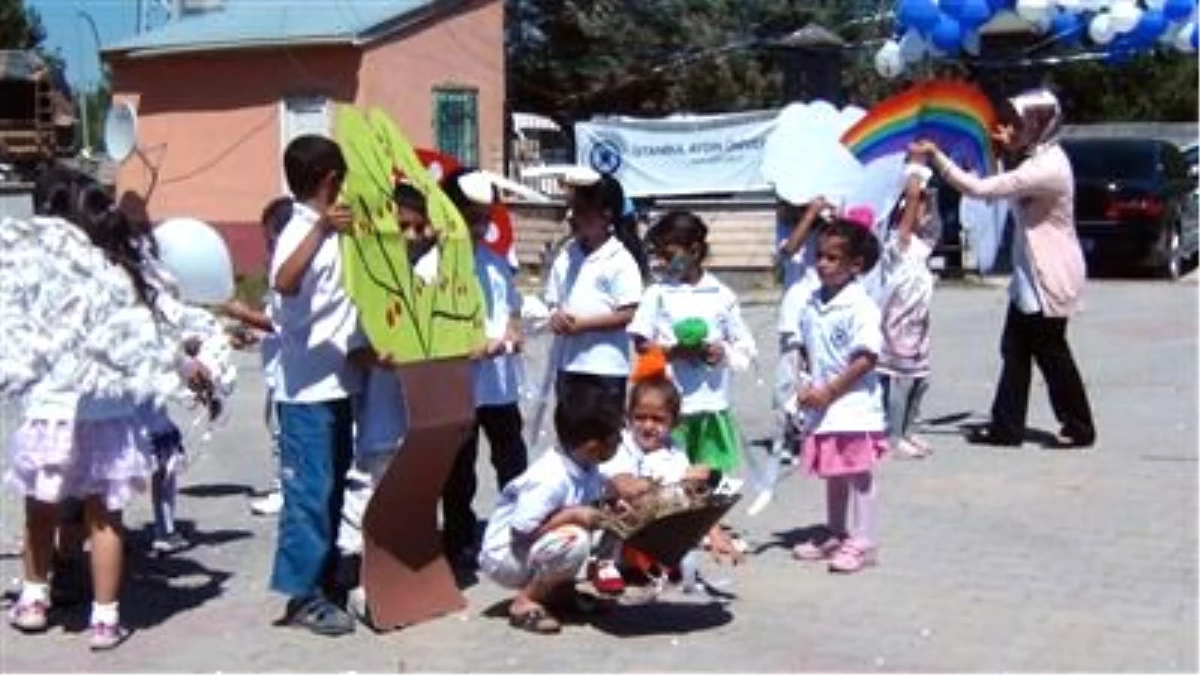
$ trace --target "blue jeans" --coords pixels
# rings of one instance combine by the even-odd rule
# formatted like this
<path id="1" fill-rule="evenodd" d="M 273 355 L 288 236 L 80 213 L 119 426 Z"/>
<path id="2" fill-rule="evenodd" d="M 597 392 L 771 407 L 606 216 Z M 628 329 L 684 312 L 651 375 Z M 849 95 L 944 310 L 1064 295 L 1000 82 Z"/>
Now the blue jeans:
<path id="1" fill-rule="evenodd" d="M 338 558 L 337 542 L 347 473 L 353 454 L 352 406 L 349 399 L 314 403 L 279 403 L 278 408 L 283 506 L 280 516 L 276 551 L 271 580 L 271 589 L 293 598 L 301 598 L 333 591 Z"/>

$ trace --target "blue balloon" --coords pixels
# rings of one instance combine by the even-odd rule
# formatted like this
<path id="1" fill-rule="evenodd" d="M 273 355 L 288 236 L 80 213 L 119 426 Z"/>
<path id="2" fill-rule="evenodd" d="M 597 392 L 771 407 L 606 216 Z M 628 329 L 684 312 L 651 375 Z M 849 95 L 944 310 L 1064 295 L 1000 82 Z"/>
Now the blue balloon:
<path id="1" fill-rule="evenodd" d="M 1149 9 L 1144 11 L 1138 23 L 1132 32 L 1135 42 L 1142 46 L 1151 46 L 1167 28 L 1167 20 L 1162 10 Z"/>
<path id="2" fill-rule="evenodd" d="M 997 13 L 1002 11 L 1015 9 L 1018 0 L 988 0 L 989 5 L 993 13 Z"/>
<path id="3" fill-rule="evenodd" d="M 1130 62 L 1135 54 L 1137 49 L 1132 33 L 1118 34 L 1109 44 L 1104 58 L 1105 62 L 1114 65 L 1121 65 Z"/>
<path id="4" fill-rule="evenodd" d="M 1200 47 L 1198 47 L 1198 37 L 1200 37 L 1200 29 L 1193 27 L 1192 32 L 1191 30 L 1190 44 L 1193 51 L 1197 51 Z"/>
<path id="5" fill-rule="evenodd" d="M 946 15 L 957 20 L 960 19 L 966 0 L 939 0 L 938 5 L 939 9 Z"/>
<path id="6" fill-rule="evenodd" d="M 988 22 L 993 15 L 993 11 L 987 0 L 965 0 L 960 15 L 958 18 L 963 28 L 969 31 L 977 28 Z"/>
<path id="7" fill-rule="evenodd" d="M 903 0 L 905 4 L 910 5 L 908 13 L 910 19 L 906 24 L 916 28 L 921 32 L 926 33 L 932 31 L 939 21 L 940 13 L 935 3 L 931 0 Z"/>
<path id="8" fill-rule="evenodd" d="M 1162 8 L 1162 12 L 1168 21 L 1180 21 L 1185 19 L 1196 9 L 1196 0 L 1167 0 Z"/>
<path id="9" fill-rule="evenodd" d="M 1082 25 L 1078 16 L 1067 12 L 1058 12 L 1052 18 L 1050 30 L 1051 35 L 1063 46 L 1075 46 L 1081 43 L 1082 35 Z"/>
<path id="10" fill-rule="evenodd" d="M 962 38 L 962 31 L 958 21 L 948 16 L 942 16 L 931 32 L 930 37 L 931 42 L 941 50 L 949 54 L 957 54 Z"/>

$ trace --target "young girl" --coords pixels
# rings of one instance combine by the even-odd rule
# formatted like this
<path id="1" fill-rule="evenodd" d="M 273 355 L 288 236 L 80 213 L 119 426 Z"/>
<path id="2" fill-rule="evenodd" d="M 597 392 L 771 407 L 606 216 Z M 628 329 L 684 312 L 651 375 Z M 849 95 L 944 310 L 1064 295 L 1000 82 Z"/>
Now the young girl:
<path id="1" fill-rule="evenodd" d="M 625 330 L 633 316 L 643 292 L 643 279 L 634 255 L 614 236 L 613 223 L 621 214 L 613 207 L 620 193 L 619 183 L 607 175 L 592 183 L 577 185 L 571 195 L 571 223 L 574 239 L 555 260 L 550 273 L 545 294 L 546 303 L 552 311 L 549 324 L 557 339 L 551 355 L 557 372 L 556 395 L 558 400 L 570 400 L 573 388 L 584 383 L 598 384 L 608 392 L 610 403 L 620 409 L 624 408 L 627 378 L 630 371 L 629 338 Z"/>
<path id="2" fill-rule="evenodd" d="M 732 366 L 748 364 L 755 352 L 754 341 L 742 319 L 737 298 L 731 290 L 702 267 L 708 252 L 707 227 L 696 215 L 686 212 L 671 212 L 662 217 L 647 236 L 657 256 L 665 262 L 664 279 L 649 287 L 628 329 L 639 354 L 657 346 L 666 353 L 670 375 L 682 393 L 681 418 L 675 433 L 676 440 L 686 450 L 691 461 L 728 474 L 739 465 L 738 431 L 730 411 L 729 391 Z"/>
<path id="3" fill-rule="evenodd" d="M 6 373 L 22 372 L 29 385 L 23 422 L 12 438 L 6 482 L 25 499 L 24 579 L 19 597 L 10 614 L 10 624 L 26 633 L 48 629 L 50 555 L 60 504 L 70 497 L 82 500 L 91 548 L 94 597 L 90 644 L 93 650 L 113 649 L 129 635 L 119 620 L 118 601 L 123 562 L 122 510 L 134 493 L 145 489 L 152 469 L 135 408 L 136 401 L 173 392 L 179 381 L 173 370 L 181 361 L 182 334 L 174 323 L 183 308 L 146 280 L 136 227 L 114 206 L 110 197 L 95 184 L 77 183 L 55 187 L 52 201 L 66 206 L 71 222 L 57 218 L 34 219 L 31 223 L 4 220 L 6 247 L 2 256 L 6 275 L 21 266 L 41 288 L 37 296 L 11 288 L 3 298 L 5 315 L 14 319 L 3 353 Z M 16 360 L 25 352 L 41 352 L 43 356 L 28 363 Z M 23 388 L 9 378 L 4 383 L 7 392 Z M 86 295 L 76 295 L 75 287 L 86 287 Z"/>
<path id="4" fill-rule="evenodd" d="M 827 532 L 817 541 L 802 543 L 793 550 L 796 558 L 803 560 L 829 560 L 830 572 L 853 573 L 874 562 L 876 549 L 873 529 L 875 492 L 872 469 L 887 450 L 881 388 L 874 370 L 882 342 L 879 309 L 855 279 L 874 264 L 878 257 L 877 240 L 867 227 L 841 218 L 826 228 L 819 240 L 817 271 L 821 285 L 802 312 L 799 332 L 812 381 L 798 390 L 798 404 L 805 412 L 808 435 L 804 442 L 801 461 L 808 472 L 826 480 Z M 853 520 L 847 529 L 847 509 L 853 504 Z"/>
<path id="5" fill-rule="evenodd" d="M 687 454 L 670 435 L 679 420 L 681 409 L 680 391 L 664 372 L 651 373 L 635 382 L 630 393 L 626 429 L 622 436 L 622 442 L 613 458 L 600 466 L 600 472 L 611 482 L 615 495 L 627 501 L 633 501 L 656 486 L 677 484 L 683 481 L 708 481 L 715 474 L 708 466 L 691 464 Z M 597 563 L 593 584 L 601 593 L 620 593 L 624 588 L 624 581 L 614 559 L 601 559 Z M 718 555 L 730 555 L 735 561 L 742 557 L 724 530 L 718 524 L 709 531 L 710 548 Z"/>
<path id="6" fill-rule="evenodd" d="M 901 457 L 922 458 L 932 452 L 927 444 L 911 432 L 928 385 L 930 312 L 934 280 L 927 263 L 939 236 L 935 202 L 928 188 L 931 172 L 924 162 L 910 156 L 905 167 L 906 183 L 904 194 L 895 206 L 889 219 L 889 230 L 881 259 L 883 290 L 881 301 L 883 340 L 877 367 L 881 375 L 888 423 L 889 444 Z"/>

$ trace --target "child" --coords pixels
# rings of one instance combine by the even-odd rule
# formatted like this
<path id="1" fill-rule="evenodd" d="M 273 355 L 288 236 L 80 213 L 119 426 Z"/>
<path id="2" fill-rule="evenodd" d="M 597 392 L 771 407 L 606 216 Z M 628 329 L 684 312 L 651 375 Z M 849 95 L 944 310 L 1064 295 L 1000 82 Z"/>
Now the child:
<path id="1" fill-rule="evenodd" d="M 335 636 L 354 632 L 355 620 L 326 596 L 336 590 L 337 545 L 346 478 L 353 452 L 353 412 L 351 398 L 360 385 L 347 356 L 357 325 L 357 312 L 341 285 L 341 262 L 337 235 L 351 224 L 350 210 L 335 203 L 347 168 L 337 143 L 317 135 L 303 135 L 290 142 L 284 153 L 284 167 L 289 187 L 295 198 L 292 218 L 280 236 L 271 266 L 270 284 L 275 293 L 272 318 L 279 334 L 280 350 L 274 390 L 280 426 L 281 471 L 284 497 L 270 587 L 289 598 L 281 624 L 306 628 L 317 634 Z"/>
<path id="2" fill-rule="evenodd" d="M 685 451 L 675 444 L 670 434 L 680 419 L 681 397 L 678 389 L 663 372 L 649 375 L 635 382 L 631 389 L 627 418 L 628 427 L 623 434 L 621 444 L 613 458 L 600 466 L 600 471 L 612 483 L 614 494 L 631 503 L 657 485 L 673 485 L 685 481 L 709 481 L 720 475 L 704 465 L 692 465 Z M 617 594 L 624 590 L 624 581 L 613 559 L 601 559 L 597 564 L 592 584 L 602 593 Z M 714 526 L 709 533 L 710 545 L 715 553 L 732 555 L 736 561 L 741 556 L 720 526 Z"/>
<path id="3" fill-rule="evenodd" d="M 274 401 L 275 371 L 278 366 L 279 350 L 279 339 L 271 319 L 273 296 L 269 290 L 263 297 L 263 311 L 251 309 L 235 298 L 221 309 L 225 314 L 263 334 L 259 345 L 265 391 L 264 422 L 270 434 L 273 463 L 278 467 L 279 457 L 279 430 Z M 260 219 L 265 243 L 268 271 L 271 263 L 279 236 L 292 217 L 293 201 L 290 197 L 280 197 L 273 200 L 265 207 Z M 276 477 L 266 494 L 250 502 L 249 509 L 254 515 L 267 516 L 279 513 L 283 500 L 280 480 L 276 470 Z"/>
<path id="4" fill-rule="evenodd" d="M 648 236 L 656 255 L 666 263 L 663 280 L 649 287 L 628 329 L 638 353 L 643 353 L 655 346 L 662 348 L 667 356 L 670 375 L 682 393 L 682 415 L 675 431 L 676 441 L 686 450 L 691 461 L 728 474 L 739 465 L 738 429 L 730 412 L 729 391 L 732 365 L 748 364 L 755 351 L 754 341 L 742 319 L 737 298 L 731 290 L 702 267 L 708 253 L 707 226 L 694 214 L 679 211 L 666 214 L 654 226 Z M 702 335 L 690 342 L 680 335 L 681 324 L 693 325 Z"/>
<path id="5" fill-rule="evenodd" d="M 793 550 L 797 560 L 829 560 L 830 572 L 853 573 L 875 562 L 873 468 L 887 449 L 880 385 L 874 370 L 881 343 L 879 310 L 855 278 L 870 268 L 878 257 L 877 240 L 867 227 L 841 218 L 826 228 L 819 240 L 817 271 L 821 286 L 811 296 L 801 316 L 799 333 L 812 382 L 798 389 L 798 403 L 805 412 L 807 432 L 801 462 L 810 473 L 826 480 L 827 531 L 822 540 L 802 543 Z M 852 526 L 847 530 L 847 509 L 853 503 Z"/>
<path id="6" fill-rule="evenodd" d="M 799 323 L 799 314 L 811 294 L 819 285 L 814 264 L 817 246 L 817 236 L 830 214 L 830 204 L 818 195 L 805 207 L 798 223 L 780 243 L 780 252 L 789 256 L 784 261 L 784 288 L 777 327 L 779 355 L 775 377 L 775 390 L 773 400 L 778 428 L 772 451 L 780 456 L 781 462 L 789 464 L 795 461 L 799 451 L 801 422 L 788 412 L 788 400 L 793 398 L 798 385 L 797 376 L 808 369 L 799 356 L 800 348 L 796 333 Z M 790 216 L 795 208 L 785 203 L 781 211 Z"/>
<path id="7" fill-rule="evenodd" d="M 911 432 L 922 400 L 928 388 L 930 311 L 934 280 L 927 263 L 938 238 L 935 203 L 928 186 L 932 173 L 924 163 L 910 156 L 905 167 L 906 181 L 905 193 L 895 206 L 889 219 L 890 228 L 881 259 L 883 289 L 881 306 L 883 340 L 878 363 L 881 376 L 888 423 L 889 446 L 897 451 L 900 457 L 923 458 L 932 452 L 929 446 Z"/>
<path id="8" fill-rule="evenodd" d="M 598 383 L 609 392 L 610 403 L 619 410 L 624 407 L 628 374 L 630 370 L 629 338 L 625 330 L 633 316 L 643 291 L 642 276 L 634 256 L 613 234 L 613 222 L 620 214 L 614 205 L 621 188 L 615 179 L 604 175 L 595 182 L 575 186 L 571 198 L 571 222 L 574 238 L 552 264 L 545 294 L 546 304 L 552 311 L 549 325 L 557 337 L 552 355 L 557 372 L 556 393 L 558 400 L 570 400 L 573 387 L 586 382 Z"/>
<path id="9" fill-rule="evenodd" d="M 84 393 L 79 379 L 96 366 L 97 357 L 82 352 L 58 354 L 46 375 L 34 383 L 25 402 L 23 423 L 13 435 L 6 481 L 25 499 L 24 577 L 19 598 L 10 610 L 9 623 L 24 633 L 42 632 L 48 628 L 50 562 L 60 505 L 71 498 L 81 501 L 91 547 L 94 598 L 90 622 L 90 648 L 95 651 L 114 649 L 130 635 L 120 622 L 118 601 L 123 567 L 123 532 L 120 513 L 134 493 L 145 489 L 151 469 L 135 407 L 134 384 L 129 377 L 109 394 Z M 83 181 L 51 186 L 39 203 L 58 205 L 46 212 L 68 217 L 70 221 L 46 219 L 36 225 L 47 233 L 57 232 L 61 246 L 48 254 L 68 257 L 91 273 L 87 292 L 97 298 L 109 297 L 114 304 L 106 325 L 87 324 L 89 334 L 111 333 L 120 320 L 156 322 L 151 343 L 126 335 L 110 349 L 134 348 L 134 352 L 104 354 L 104 360 L 118 373 L 133 365 L 127 358 L 139 359 L 159 376 L 157 363 L 176 363 L 175 344 L 158 338 L 160 332 L 173 335 L 161 309 L 168 301 L 146 278 L 136 228 L 98 185 Z M 83 303 L 88 308 L 83 321 L 106 320 L 90 313 L 100 307 Z M 124 318 L 132 309 L 146 313 L 145 318 Z M 39 279 L 48 294 L 57 280 Z M 125 294 L 133 298 L 134 305 L 122 305 Z M 154 354 L 141 352 L 143 348 L 162 350 Z M 10 333 L 8 340 L 23 337 Z"/>
<path id="10" fill-rule="evenodd" d="M 599 511 L 590 505 L 605 495 L 605 480 L 597 467 L 612 458 L 620 441 L 622 422 L 621 408 L 611 405 L 611 392 L 598 383 L 583 383 L 573 387 L 571 400 L 558 400 L 553 418 L 560 446 L 541 455 L 529 468 L 501 491 L 498 505 L 488 523 L 478 561 L 480 569 L 497 584 L 517 591 L 508 611 L 511 626 L 544 635 L 561 631 L 561 623 L 548 611 L 547 604 L 565 595 L 574 596 L 575 579 L 591 554 L 592 531 L 599 523 Z"/>
<path id="11" fill-rule="evenodd" d="M 487 310 L 485 322 L 486 343 L 480 353 L 474 355 L 474 366 L 476 415 L 472 433 L 460 449 L 443 493 L 443 546 L 451 564 L 461 572 L 470 572 L 477 556 L 476 518 L 472 505 L 477 486 L 476 465 L 480 427 L 486 433 L 499 491 L 528 467 L 527 449 L 523 438 L 516 353 L 521 350 L 521 296 L 516 287 L 511 267 L 486 244 L 490 206 L 496 196 L 490 183 L 478 172 L 465 168 L 448 176 L 444 183 L 446 193 L 466 221 L 474 241 L 475 270 Z"/>

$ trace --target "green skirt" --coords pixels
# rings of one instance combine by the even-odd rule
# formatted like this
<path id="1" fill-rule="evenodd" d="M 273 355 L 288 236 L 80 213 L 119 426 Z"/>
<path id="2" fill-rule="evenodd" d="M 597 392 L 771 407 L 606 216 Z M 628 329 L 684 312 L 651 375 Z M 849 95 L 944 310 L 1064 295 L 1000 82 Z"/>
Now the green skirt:
<path id="1" fill-rule="evenodd" d="M 740 446 L 738 427 L 729 411 L 699 413 L 683 416 L 672 434 L 675 443 L 686 450 L 689 460 L 693 464 L 701 464 L 728 474 L 738 467 Z"/>

